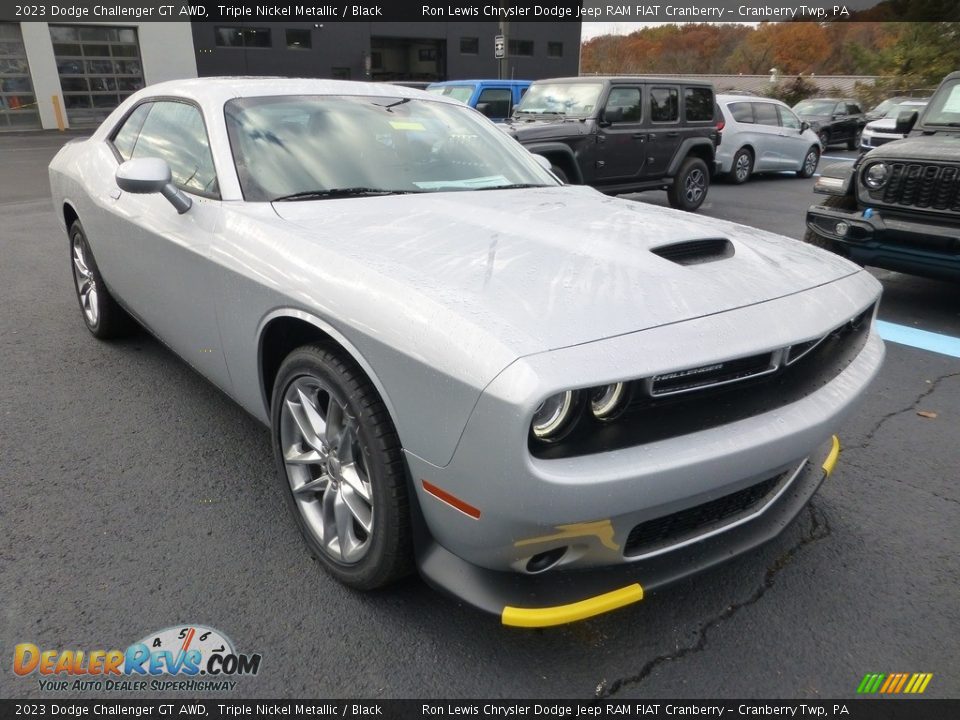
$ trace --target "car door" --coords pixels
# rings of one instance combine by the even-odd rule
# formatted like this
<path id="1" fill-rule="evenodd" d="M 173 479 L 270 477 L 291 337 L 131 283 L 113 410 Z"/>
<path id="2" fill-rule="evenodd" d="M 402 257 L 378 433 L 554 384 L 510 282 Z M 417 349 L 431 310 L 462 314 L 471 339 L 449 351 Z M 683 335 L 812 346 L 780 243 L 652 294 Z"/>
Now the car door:
<path id="1" fill-rule="evenodd" d="M 846 107 L 850 124 L 850 128 L 853 138 L 859 135 L 866 123 L 864 115 L 859 105 L 847 102 Z"/>
<path id="2" fill-rule="evenodd" d="M 635 178 L 642 172 L 646 153 L 646 133 L 643 128 L 642 105 L 642 85 L 614 85 L 609 91 L 601 117 L 597 138 L 597 157 L 595 178 L 597 183 L 614 183 Z"/>
<path id="3" fill-rule="evenodd" d="M 649 102 L 647 103 L 649 122 L 645 124 L 648 129 L 646 144 L 646 162 L 644 168 L 644 175 L 655 177 L 663 177 L 682 140 L 679 128 L 680 104 L 679 87 L 665 84 L 648 85 Z"/>
<path id="4" fill-rule="evenodd" d="M 780 105 L 775 105 L 780 121 L 780 151 L 783 169 L 799 169 L 802 165 L 810 146 L 810 142 L 804 138 L 800 119 L 789 109 Z"/>
<path id="5" fill-rule="evenodd" d="M 110 249 L 110 284 L 122 300 L 162 341 L 209 378 L 226 389 L 229 383 L 220 342 L 211 278 L 209 250 L 221 216 L 218 182 L 203 118 L 199 107 L 183 101 L 165 100 L 141 104 L 128 119 L 140 127 L 135 132 L 125 124 L 112 140 L 118 161 L 149 157 L 162 158 L 170 167 L 174 184 L 190 197 L 193 206 L 182 215 L 159 193 L 135 194 L 120 191 L 114 178 L 109 178 L 109 212 L 104 213 Z"/>
<path id="6" fill-rule="evenodd" d="M 478 94 L 475 107 L 480 112 L 495 122 L 499 122 L 509 117 L 512 111 L 512 91 L 508 86 L 502 87 L 483 87 Z"/>
<path id="7" fill-rule="evenodd" d="M 759 171 L 779 170 L 784 162 L 780 145 L 780 122 L 776 107 L 772 102 L 752 102 L 755 125 L 754 129 L 756 140 L 754 170 Z"/>
<path id="8" fill-rule="evenodd" d="M 837 103 L 832 118 L 831 140 L 846 140 L 852 137 L 854 134 L 855 121 L 849 115 L 846 103 L 842 101 Z"/>

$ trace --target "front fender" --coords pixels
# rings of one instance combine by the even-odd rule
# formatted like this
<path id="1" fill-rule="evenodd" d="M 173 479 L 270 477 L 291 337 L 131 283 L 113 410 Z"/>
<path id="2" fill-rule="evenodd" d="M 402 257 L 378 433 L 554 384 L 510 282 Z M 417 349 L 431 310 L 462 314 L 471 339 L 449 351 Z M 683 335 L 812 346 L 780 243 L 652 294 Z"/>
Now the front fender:
<path id="1" fill-rule="evenodd" d="M 573 151 L 569 146 L 561 142 L 541 142 L 537 143 L 525 144 L 524 147 L 532 153 L 539 154 L 549 157 L 552 156 L 561 156 L 569 162 L 568 167 L 571 172 L 570 180 L 577 184 L 584 184 L 584 179 L 579 164 Z"/>
<path id="2" fill-rule="evenodd" d="M 823 168 L 814 186 L 814 192 L 820 194 L 846 196 L 852 192 L 852 179 L 855 173 L 856 164 L 852 165 L 845 163 L 833 163 Z"/>

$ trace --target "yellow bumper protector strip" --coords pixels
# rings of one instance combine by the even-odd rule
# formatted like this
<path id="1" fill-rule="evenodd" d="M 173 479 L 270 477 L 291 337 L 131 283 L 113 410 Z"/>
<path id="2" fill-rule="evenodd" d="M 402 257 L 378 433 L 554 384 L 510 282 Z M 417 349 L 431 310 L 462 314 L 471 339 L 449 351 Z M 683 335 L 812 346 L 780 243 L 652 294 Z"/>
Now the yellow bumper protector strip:
<path id="1" fill-rule="evenodd" d="M 643 590 L 640 584 L 635 583 L 617 590 L 569 604 L 542 608 L 520 608 L 507 606 L 502 610 L 501 620 L 503 625 L 518 627 L 549 627 L 574 622 L 615 610 L 643 599 Z"/>
<path id="2" fill-rule="evenodd" d="M 840 443 L 837 435 L 832 435 L 832 447 L 830 452 L 824 462 L 822 467 L 828 477 L 832 474 L 836 466 L 840 450 Z"/>

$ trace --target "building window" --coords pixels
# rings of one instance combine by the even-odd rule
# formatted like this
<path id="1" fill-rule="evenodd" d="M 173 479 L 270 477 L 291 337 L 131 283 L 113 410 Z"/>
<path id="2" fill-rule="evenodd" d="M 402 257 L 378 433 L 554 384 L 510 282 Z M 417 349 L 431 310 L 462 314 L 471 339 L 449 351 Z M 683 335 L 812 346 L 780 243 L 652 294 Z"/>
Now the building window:
<path id="1" fill-rule="evenodd" d="M 265 28 L 221 27 L 215 28 L 216 36 L 216 45 L 220 47 L 268 48 L 272 46 L 270 30 Z"/>
<path id="2" fill-rule="evenodd" d="M 563 58 L 563 43 L 558 41 L 548 41 L 547 46 L 547 56 L 550 58 Z"/>
<path id="3" fill-rule="evenodd" d="M 331 70 L 332 79 L 347 80 L 351 79 L 351 71 L 349 67 L 333 67 Z"/>
<path id="4" fill-rule="evenodd" d="M 312 38 L 310 29 L 286 29 L 286 44 L 288 49 L 310 49 L 312 46 Z"/>
<path id="5" fill-rule="evenodd" d="M 11 23 L 0 23 L 0 128 L 5 129 L 11 128 L 40 127 L 39 115 L 19 25 Z"/>
<path id="6" fill-rule="evenodd" d="M 418 50 L 418 58 L 420 62 L 432 62 L 437 60 L 437 52 L 436 48 L 422 48 Z"/>
<path id="7" fill-rule="evenodd" d="M 522 56 L 532 57 L 534 54 L 534 42 L 530 40 L 519 40 L 509 39 L 509 55 L 524 57 Z"/>
<path id="8" fill-rule="evenodd" d="M 370 58 L 370 66 L 372 70 L 381 70 L 383 67 L 383 59 L 382 52 L 378 51 L 371 51 Z"/>
<path id="9" fill-rule="evenodd" d="M 71 125 L 76 127 L 97 125 L 127 97 L 145 86 L 136 33 L 134 28 L 68 25 L 51 25 L 49 29 L 65 107 Z"/>
<path id="10" fill-rule="evenodd" d="M 468 55 L 479 55 L 479 37 L 460 37 L 460 53 Z"/>

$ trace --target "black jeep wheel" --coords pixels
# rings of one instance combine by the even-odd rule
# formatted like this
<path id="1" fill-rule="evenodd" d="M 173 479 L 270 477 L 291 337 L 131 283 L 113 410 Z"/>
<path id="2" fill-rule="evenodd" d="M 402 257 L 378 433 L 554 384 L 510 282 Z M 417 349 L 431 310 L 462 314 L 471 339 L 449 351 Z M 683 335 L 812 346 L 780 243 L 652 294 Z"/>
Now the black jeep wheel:
<path id="1" fill-rule="evenodd" d="M 668 200 L 671 207 L 687 211 L 695 211 L 701 206 L 706 197 L 709 186 L 709 171 L 707 165 L 700 157 L 688 157 L 683 162 L 673 184 L 667 191 Z"/>

